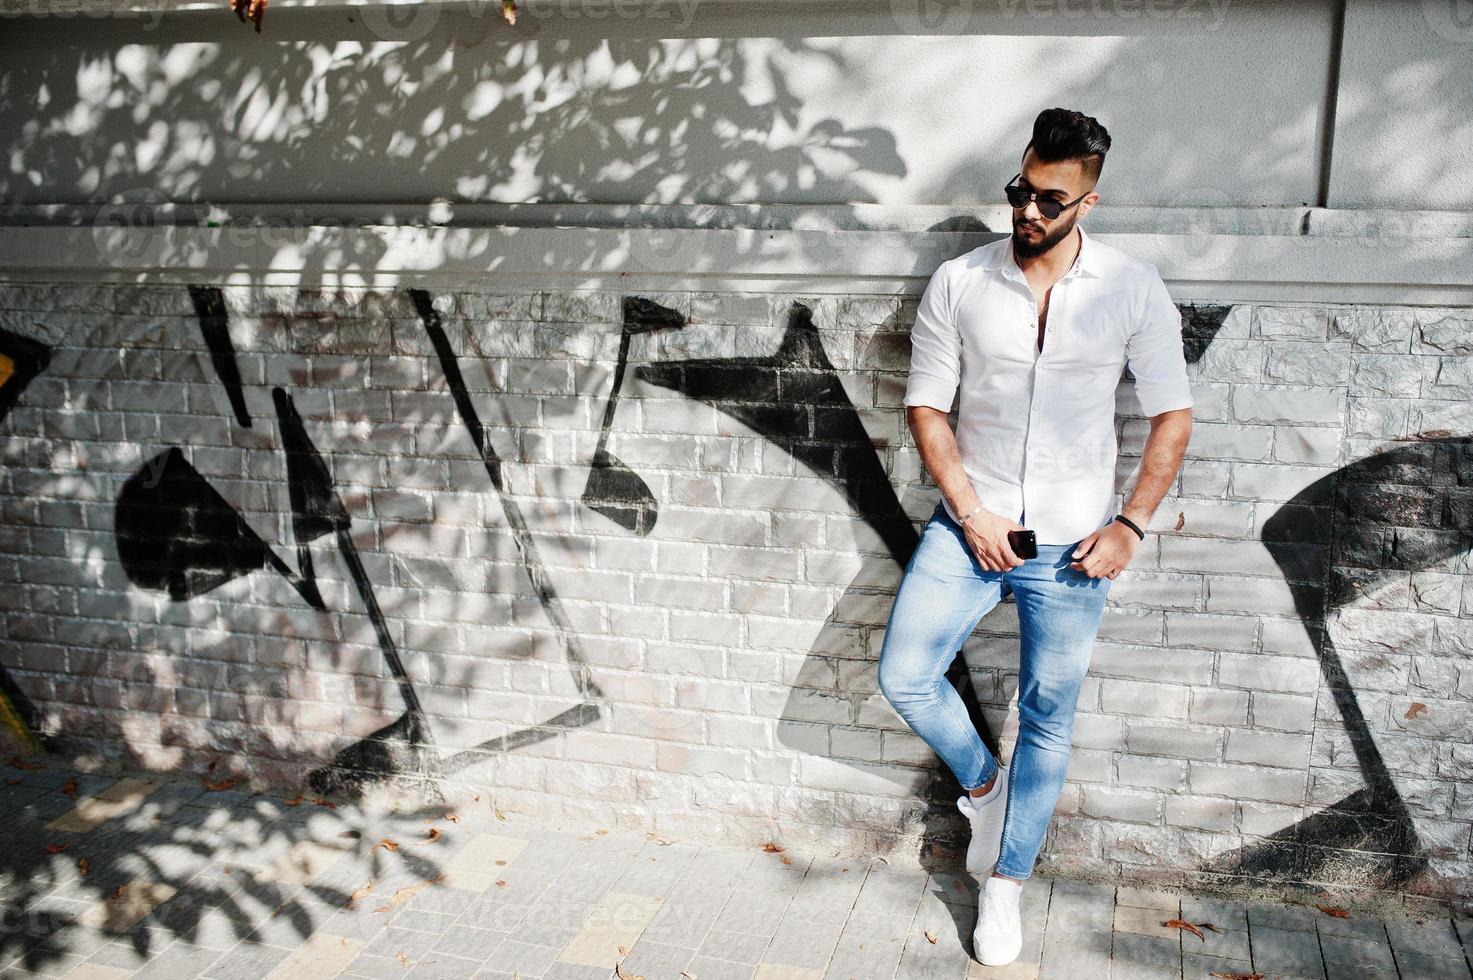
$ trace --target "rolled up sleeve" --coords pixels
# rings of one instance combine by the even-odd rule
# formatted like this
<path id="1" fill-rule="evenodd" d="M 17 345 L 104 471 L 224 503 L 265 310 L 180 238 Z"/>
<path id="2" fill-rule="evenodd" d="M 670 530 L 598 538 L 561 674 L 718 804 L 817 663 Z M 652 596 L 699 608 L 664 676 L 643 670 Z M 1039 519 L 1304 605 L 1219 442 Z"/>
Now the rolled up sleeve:
<path id="1" fill-rule="evenodd" d="M 933 274 L 920 300 L 911 334 L 911 352 L 906 391 L 903 402 L 905 406 L 928 406 L 950 413 L 960 379 L 960 339 L 951 310 L 948 293 L 946 267 L 944 262 Z"/>
<path id="2" fill-rule="evenodd" d="M 1169 411 L 1192 407 L 1194 403 L 1185 360 L 1181 314 L 1170 297 L 1155 265 L 1149 272 L 1144 308 L 1127 343 L 1127 363 L 1134 380 L 1135 390 L 1144 415 L 1148 417 Z"/>

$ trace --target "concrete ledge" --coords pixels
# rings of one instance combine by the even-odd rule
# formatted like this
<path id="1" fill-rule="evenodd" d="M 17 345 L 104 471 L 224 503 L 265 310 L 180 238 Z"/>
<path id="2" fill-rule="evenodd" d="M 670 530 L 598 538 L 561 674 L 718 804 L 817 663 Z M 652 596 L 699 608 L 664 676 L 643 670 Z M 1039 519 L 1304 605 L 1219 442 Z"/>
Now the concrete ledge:
<path id="1" fill-rule="evenodd" d="M 754 290 L 803 288 L 815 292 L 859 291 L 918 293 L 938 263 L 1001 236 L 992 231 L 533 227 L 285 226 L 234 224 L 219 227 L 130 225 L 124 219 L 87 226 L 0 226 L 0 276 L 11 280 L 217 282 L 394 287 L 411 284 L 482 283 L 504 287 Z M 1385 237 L 1369 234 L 1231 234 L 1203 231 L 1094 231 L 1098 238 L 1159 267 L 1177 301 L 1365 303 L 1383 305 L 1473 305 L 1473 237 Z"/>

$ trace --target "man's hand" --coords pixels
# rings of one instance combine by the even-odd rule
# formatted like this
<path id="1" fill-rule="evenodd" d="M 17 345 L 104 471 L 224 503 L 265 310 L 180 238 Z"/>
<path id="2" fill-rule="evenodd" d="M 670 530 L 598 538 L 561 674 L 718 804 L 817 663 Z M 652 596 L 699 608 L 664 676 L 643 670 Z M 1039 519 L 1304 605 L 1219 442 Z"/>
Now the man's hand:
<path id="1" fill-rule="evenodd" d="M 1006 571 L 1023 564 L 1024 560 L 1013 552 L 1006 534 L 1012 530 L 1023 530 L 1024 526 L 984 508 L 978 510 L 962 527 L 966 541 L 984 568 L 990 571 Z"/>
<path id="2" fill-rule="evenodd" d="M 1069 567 L 1082 571 L 1092 578 L 1106 577 L 1113 580 L 1129 563 L 1141 539 L 1131 530 L 1120 522 L 1113 521 L 1084 538 L 1070 555 L 1077 560 L 1071 562 Z"/>

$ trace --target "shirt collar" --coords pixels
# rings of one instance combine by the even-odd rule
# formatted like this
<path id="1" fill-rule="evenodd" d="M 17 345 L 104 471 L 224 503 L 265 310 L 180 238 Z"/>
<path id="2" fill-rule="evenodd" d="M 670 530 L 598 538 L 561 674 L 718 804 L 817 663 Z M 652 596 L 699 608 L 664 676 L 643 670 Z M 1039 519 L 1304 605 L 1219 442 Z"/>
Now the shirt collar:
<path id="1" fill-rule="evenodd" d="M 1080 248 L 1074 263 L 1060 281 L 1075 276 L 1099 278 L 1100 274 L 1098 267 L 1098 246 L 1091 243 L 1091 238 L 1081 225 L 1076 224 L 1080 238 Z M 995 250 L 986 268 L 996 271 L 1001 270 L 1021 277 L 1022 271 L 1013 259 L 1011 235 L 1001 241 Z"/>

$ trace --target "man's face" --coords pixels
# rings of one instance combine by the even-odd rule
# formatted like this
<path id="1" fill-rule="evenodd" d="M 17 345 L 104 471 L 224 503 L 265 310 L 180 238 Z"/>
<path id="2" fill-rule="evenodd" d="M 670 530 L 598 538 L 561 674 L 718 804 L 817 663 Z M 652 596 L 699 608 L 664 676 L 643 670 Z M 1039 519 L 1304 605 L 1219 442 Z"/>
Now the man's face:
<path id="1" fill-rule="evenodd" d="M 1012 242 L 1015 255 L 1021 258 L 1032 258 L 1046 253 L 1071 234 L 1080 216 L 1092 207 L 1098 195 L 1092 194 L 1052 220 L 1043 217 L 1034 201 L 1024 208 L 1012 210 Z M 1076 160 L 1047 163 L 1037 160 L 1031 147 L 1025 155 L 1018 185 L 1026 189 L 1039 191 L 1039 198 L 1051 197 L 1066 205 L 1087 191 L 1087 182 L 1081 163 Z"/>

